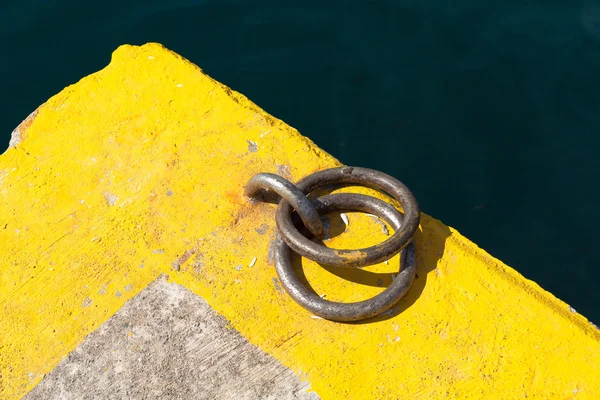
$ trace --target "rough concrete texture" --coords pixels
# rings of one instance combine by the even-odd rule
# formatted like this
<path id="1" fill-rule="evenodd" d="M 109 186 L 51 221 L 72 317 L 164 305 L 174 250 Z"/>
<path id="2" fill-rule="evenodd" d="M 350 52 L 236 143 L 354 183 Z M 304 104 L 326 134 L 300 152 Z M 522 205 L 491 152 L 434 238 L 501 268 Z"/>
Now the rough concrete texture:
<path id="1" fill-rule="evenodd" d="M 214 312 L 205 301 L 180 285 L 169 283 L 162 276 L 137 295 L 95 332 L 91 334 L 35 388 L 25 398 L 29 400 L 62 399 L 311 399 L 318 399 L 317 394 L 306 391 L 309 386 L 290 370 L 242 338 L 235 330 L 228 328 L 226 320 Z"/>

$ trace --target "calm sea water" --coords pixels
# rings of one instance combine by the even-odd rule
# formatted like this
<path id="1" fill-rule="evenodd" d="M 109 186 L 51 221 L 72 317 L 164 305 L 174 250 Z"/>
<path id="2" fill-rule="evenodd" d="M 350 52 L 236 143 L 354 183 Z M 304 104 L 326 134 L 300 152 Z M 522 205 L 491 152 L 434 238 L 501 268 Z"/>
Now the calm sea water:
<path id="1" fill-rule="evenodd" d="M 12 129 L 41 103 L 67 85 L 105 66 L 118 45 L 158 41 L 201 66 L 211 76 L 248 96 L 270 113 L 292 125 L 347 164 L 376 168 L 398 177 L 414 191 L 423 210 L 454 227 L 494 255 L 557 295 L 593 321 L 600 322 L 600 265 L 598 229 L 600 225 L 600 1 L 559 0 L 530 6 L 521 1 L 378 1 L 190 0 L 81 2 L 70 0 L 6 0 L 0 4 L 0 140 L 6 147 Z"/>

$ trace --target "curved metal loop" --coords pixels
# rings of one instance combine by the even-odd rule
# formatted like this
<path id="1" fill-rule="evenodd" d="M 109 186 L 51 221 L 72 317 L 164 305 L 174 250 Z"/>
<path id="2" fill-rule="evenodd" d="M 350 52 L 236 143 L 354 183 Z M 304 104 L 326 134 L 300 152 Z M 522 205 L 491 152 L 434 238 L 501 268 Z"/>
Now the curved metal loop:
<path id="1" fill-rule="evenodd" d="M 294 208 L 307 228 L 314 236 L 321 237 L 324 235 L 324 227 L 319 215 L 312 203 L 301 190 L 283 177 L 269 173 L 259 173 L 252 177 L 248 182 L 245 188 L 245 196 L 252 198 L 258 196 L 262 190 L 267 190 L 275 192 L 282 197 L 282 201 Z"/>
<path id="2" fill-rule="evenodd" d="M 290 248 L 279 235 L 274 244 L 276 270 L 282 285 L 290 296 L 300 305 L 314 314 L 323 318 L 336 321 L 357 321 L 378 315 L 394 306 L 409 291 L 415 276 L 416 266 L 415 247 L 412 240 L 401 251 L 400 270 L 390 286 L 382 292 L 370 299 L 353 303 L 342 303 L 325 300 L 309 289 L 301 282 L 294 272 L 290 259 Z M 376 198 L 360 194 L 333 194 L 318 198 L 321 203 L 317 206 L 317 210 L 320 214 L 334 211 L 361 211 L 376 215 L 384 220 L 397 231 L 402 227 L 404 218 L 400 212 L 390 205 Z"/>
<path id="3" fill-rule="evenodd" d="M 410 242 L 418 227 L 420 220 L 420 213 L 418 204 L 410 190 L 398 180 L 384 173 L 370 169 L 354 167 L 338 167 L 317 172 L 306 177 L 297 183 L 296 187 L 306 195 L 326 185 L 333 184 L 354 184 L 384 191 L 400 202 L 404 211 L 404 220 L 392 236 L 382 243 L 371 247 L 355 250 L 339 250 L 330 248 L 314 243 L 299 232 L 294 225 L 291 216 L 293 207 L 286 201 L 280 201 L 275 219 L 282 238 L 291 249 L 302 256 L 323 264 L 344 267 L 357 267 L 375 264 L 390 258 L 399 252 Z M 385 202 L 372 204 L 378 212 Z"/>
<path id="4" fill-rule="evenodd" d="M 418 227 L 420 219 L 420 211 L 415 198 L 406 186 L 391 176 L 371 169 L 352 167 L 340 167 L 317 172 L 301 180 L 296 186 L 278 175 L 265 173 L 257 174 L 246 184 L 245 195 L 255 198 L 263 188 L 278 193 L 282 198 L 277 209 L 276 220 L 279 232 L 273 246 L 276 270 L 283 287 L 296 302 L 318 316 L 335 321 L 357 321 L 375 316 L 393 307 L 408 291 L 415 277 L 416 265 L 415 248 L 412 238 Z M 359 267 L 374 264 L 388 259 L 400 252 L 401 256 L 399 273 L 387 289 L 370 299 L 353 303 L 342 303 L 325 300 L 303 285 L 294 272 L 290 259 L 291 251 L 319 263 L 343 267 Z M 377 215 L 394 228 L 394 234 L 384 242 L 372 247 L 356 250 L 336 250 L 313 242 L 299 232 L 291 221 L 293 208 L 313 235 L 321 237 L 325 231 L 319 215 L 334 211 L 347 212 L 358 211 Z M 374 197 L 360 194 L 332 194 L 323 196 L 312 202 L 305 196 L 328 184 L 353 184 L 383 191 L 399 201 L 404 211 L 404 215 L 391 205 Z"/>

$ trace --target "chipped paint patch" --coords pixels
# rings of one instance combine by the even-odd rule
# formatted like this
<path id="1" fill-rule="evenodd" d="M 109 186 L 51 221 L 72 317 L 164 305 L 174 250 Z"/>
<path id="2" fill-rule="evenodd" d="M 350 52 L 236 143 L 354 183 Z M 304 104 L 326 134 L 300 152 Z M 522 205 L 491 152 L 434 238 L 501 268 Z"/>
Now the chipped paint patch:
<path id="1" fill-rule="evenodd" d="M 277 168 L 277 174 L 283 177 L 288 180 L 292 180 L 292 175 L 291 173 L 290 166 L 286 164 L 280 165 L 281 164 L 276 164 Z"/>
<path id="2" fill-rule="evenodd" d="M 174 270 L 178 271 L 180 270 L 182 265 L 186 263 L 191 257 L 193 255 L 196 253 L 196 249 L 190 249 L 188 250 L 187 250 L 180 256 L 174 261 L 173 261 L 171 265 Z"/>
<path id="3" fill-rule="evenodd" d="M 248 265 L 248 267 L 253 267 L 255 264 L 257 260 L 257 258 L 258 257 L 254 256 Z"/>
<path id="4" fill-rule="evenodd" d="M 113 206 L 117 203 L 118 199 L 119 198 L 115 195 L 109 192 L 105 192 L 104 195 L 106 202 L 109 206 Z"/>
<path id="5" fill-rule="evenodd" d="M 255 231 L 259 234 L 262 235 L 266 234 L 269 229 L 269 225 L 265 223 L 262 223 L 260 227 L 256 228 L 255 227 Z"/>
<path id="6" fill-rule="evenodd" d="M 27 118 L 13 130 L 11 134 L 11 138 L 9 142 L 9 148 L 15 147 L 22 142 L 25 138 L 25 133 L 34 121 L 38 114 L 39 107 L 37 109 L 27 116 Z"/>
<path id="7" fill-rule="evenodd" d="M 247 140 L 248 144 L 248 150 L 251 152 L 257 152 L 258 150 L 258 144 L 256 142 L 249 140 Z"/>
<path id="8" fill-rule="evenodd" d="M 205 266 L 204 257 L 202 253 L 198 253 L 194 259 L 193 266 L 192 264 L 193 267 L 197 272 L 201 270 L 201 268 Z"/>

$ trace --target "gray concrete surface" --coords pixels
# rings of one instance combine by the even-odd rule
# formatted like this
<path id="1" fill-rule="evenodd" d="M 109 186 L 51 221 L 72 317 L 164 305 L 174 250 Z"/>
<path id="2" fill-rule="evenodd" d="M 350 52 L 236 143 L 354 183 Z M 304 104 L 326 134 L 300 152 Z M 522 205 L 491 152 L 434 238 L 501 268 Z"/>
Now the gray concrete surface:
<path id="1" fill-rule="evenodd" d="M 94 332 L 34 388 L 25 398 L 29 400 L 54 399 L 309 399 L 319 399 L 315 393 L 307 393 L 308 384 L 301 381 L 296 374 L 248 342 L 234 330 L 226 328 L 227 321 L 220 316 L 202 299 L 180 285 L 169 283 L 163 278 L 159 278 L 129 302 L 110 319 Z"/>

